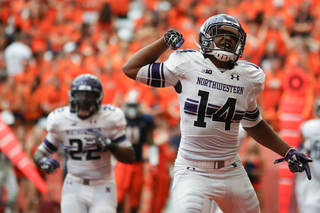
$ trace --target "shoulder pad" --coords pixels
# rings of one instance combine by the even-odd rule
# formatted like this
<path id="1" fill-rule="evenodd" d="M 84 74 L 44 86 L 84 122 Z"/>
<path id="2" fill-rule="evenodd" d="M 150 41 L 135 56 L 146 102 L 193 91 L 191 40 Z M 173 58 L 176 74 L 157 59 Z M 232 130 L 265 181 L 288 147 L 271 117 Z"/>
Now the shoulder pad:
<path id="1" fill-rule="evenodd" d="M 104 119 L 111 125 L 117 126 L 121 126 L 126 125 L 126 122 L 125 115 L 122 109 L 113 105 L 107 104 L 109 105 L 102 105 L 100 109 L 100 113 L 99 116 Z"/>
<path id="2" fill-rule="evenodd" d="M 169 56 L 168 60 L 164 62 L 166 67 L 170 70 L 172 71 L 176 69 L 178 67 L 183 64 L 192 62 L 193 61 L 204 60 L 204 58 L 202 54 L 197 51 L 189 49 L 181 49 L 183 50 L 178 50 L 174 52 Z"/>
<path id="3" fill-rule="evenodd" d="M 265 78 L 265 74 L 261 68 L 253 63 L 246 61 L 240 60 L 239 62 L 238 60 L 236 67 L 235 65 L 235 69 L 240 69 L 239 72 L 244 76 L 255 86 L 259 86 L 262 84 L 264 85 Z"/>
<path id="4" fill-rule="evenodd" d="M 58 131 L 58 127 L 59 127 L 61 122 L 64 122 L 64 120 L 66 113 L 70 113 L 70 111 L 69 107 L 61 107 L 56 109 L 49 114 L 47 118 L 47 129 L 48 133 L 49 131 L 53 132 Z"/>

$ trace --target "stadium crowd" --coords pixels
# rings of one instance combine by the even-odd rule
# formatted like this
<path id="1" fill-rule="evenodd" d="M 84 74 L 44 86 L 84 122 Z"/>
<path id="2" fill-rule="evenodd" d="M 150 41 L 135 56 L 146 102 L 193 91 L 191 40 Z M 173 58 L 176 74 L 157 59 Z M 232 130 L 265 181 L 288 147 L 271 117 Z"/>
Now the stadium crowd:
<path id="1" fill-rule="evenodd" d="M 103 85 L 104 97 L 102 104 L 108 103 L 121 107 L 127 93 L 132 90 L 140 92 L 143 113 L 155 116 L 157 137 L 161 137 L 158 144 L 167 143 L 179 134 L 179 104 L 174 90 L 165 88 L 157 89 L 145 86 L 126 77 L 121 69 L 125 62 L 138 50 L 154 41 L 170 29 L 177 29 L 186 39 L 183 48 L 199 49 L 193 41 L 197 41 L 199 28 L 208 17 L 221 13 L 230 14 L 239 20 L 247 34 L 247 42 L 242 60 L 248 60 L 260 66 L 266 73 L 265 89 L 258 100 L 262 115 L 276 131 L 279 127 L 279 101 L 291 87 L 285 81 L 292 71 L 299 71 L 305 83 L 302 91 L 293 94 L 305 97 L 305 102 L 302 117 L 304 121 L 313 118 L 313 103 L 320 97 L 320 1 L 314 0 L 116 0 L 1 0 L 0 8 L 0 112 L 11 112 L 14 116 L 14 122 L 10 125 L 26 152 L 30 157 L 42 141 L 45 134 L 45 118 L 52 110 L 68 104 L 68 93 L 72 80 L 81 73 L 89 73 L 98 76 Z M 16 174 L 21 188 L 19 197 L 25 197 L 18 207 L 24 212 L 38 212 L 41 198 L 41 193 L 29 189 L 31 185 L 16 168 Z M 170 181 L 169 168 L 174 159 L 171 152 L 166 154 L 166 148 L 162 148 L 165 165 L 160 165 L 158 174 L 168 175 L 164 178 Z M 169 189 L 157 195 L 165 201 L 169 195 Z M 159 212 L 166 206 L 165 202 L 144 200 L 162 203 Z M 151 187 L 151 176 L 144 181 Z M 166 58 L 172 52 L 168 51 L 160 57 Z M 146 172 L 155 176 L 154 170 Z M 63 154 L 57 158 L 63 161 Z M 167 135 L 163 141 L 163 134 Z"/>

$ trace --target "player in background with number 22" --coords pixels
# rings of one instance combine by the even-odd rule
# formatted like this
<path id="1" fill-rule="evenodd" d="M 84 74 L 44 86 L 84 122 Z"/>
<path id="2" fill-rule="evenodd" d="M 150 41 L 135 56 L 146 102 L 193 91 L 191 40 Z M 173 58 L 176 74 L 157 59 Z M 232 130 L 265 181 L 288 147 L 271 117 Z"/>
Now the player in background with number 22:
<path id="1" fill-rule="evenodd" d="M 312 179 L 308 163 L 313 161 L 283 141 L 263 119 L 260 115 L 256 100 L 257 95 L 263 91 L 265 75 L 263 71 L 256 65 L 246 61 L 238 60 L 242 55 L 245 47 L 246 35 L 237 19 L 227 14 L 220 14 L 208 18 L 200 29 L 199 38 L 199 44 L 200 52 L 188 49 L 177 50 L 184 43 L 184 38 L 178 31 L 170 30 L 161 38 L 140 50 L 131 57 L 123 67 L 124 73 L 130 78 L 153 87 L 161 87 L 174 86 L 180 103 L 180 115 L 181 141 L 174 169 L 174 177 L 172 189 L 174 213 L 211 213 L 211 201 L 215 201 L 223 212 L 234 213 L 242 212 L 251 213 L 260 213 L 259 202 L 237 152 L 238 144 L 238 132 L 240 123 L 251 137 L 264 146 L 284 157 L 275 161 L 275 163 L 287 161 L 291 172 L 299 172 L 306 171 L 308 178 Z M 158 58 L 169 48 L 175 50 L 165 62 L 157 62 Z"/>
<path id="2" fill-rule="evenodd" d="M 62 189 L 61 208 L 61 213 L 69 213 L 73 212 L 82 213 L 116 213 L 117 204 L 116 187 L 111 162 L 111 154 L 120 162 L 132 164 L 135 159 L 134 151 L 131 142 L 126 139 L 125 132 L 126 122 L 124 113 L 120 108 L 110 105 L 100 105 L 104 95 L 101 83 L 96 76 L 88 74 L 81 74 L 73 80 L 69 94 L 69 106 L 57 109 L 50 113 L 48 117 L 47 128 L 48 134 L 33 156 L 35 163 L 47 173 L 52 173 L 60 166 L 58 161 L 51 158 L 52 154 L 56 151 L 61 144 L 68 156 L 67 166 L 68 170 Z"/>

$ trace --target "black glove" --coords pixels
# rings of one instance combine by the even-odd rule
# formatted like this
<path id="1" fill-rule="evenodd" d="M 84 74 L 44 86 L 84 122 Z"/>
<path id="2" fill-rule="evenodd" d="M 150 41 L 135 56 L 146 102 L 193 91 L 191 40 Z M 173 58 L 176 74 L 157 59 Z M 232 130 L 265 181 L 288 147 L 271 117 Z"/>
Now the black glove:
<path id="1" fill-rule="evenodd" d="M 165 33 L 164 38 L 165 43 L 170 47 L 171 45 L 171 50 L 176 50 L 182 46 L 184 42 L 184 37 L 183 39 L 182 33 L 181 35 L 178 31 L 170 30 Z"/>
<path id="2" fill-rule="evenodd" d="M 113 153 L 117 150 L 118 146 L 114 143 L 108 138 L 98 132 L 95 131 L 91 129 L 89 129 L 85 131 L 85 134 L 93 136 L 94 137 L 88 138 L 84 138 L 87 140 L 87 144 L 90 145 L 96 144 L 98 146 L 104 151 L 109 150 Z"/>
<path id="3" fill-rule="evenodd" d="M 293 148 L 291 148 L 286 154 L 284 158 L 278 159 L 274 161 L 274 164 L 280 163 L 281 162 L 286 161 L 288 162 L 288 166 L 291 172 L 295 173 L 296 172 L 300 172 L 306 171 L 307 176 L 310 181 L 312 177 L 311 176 L 310 168 L 308 163 L 313 161 L 312 160 L 312 159 L 308 157 L 304 154 L 300 152 Z"/>
<path id="4" fill-rule="evenodd" d="M 44 157 L 43 157 L 39 159 L 38 163 L 39 167 L 47 173 L 49 174 L 53 173 L 56 169 L 56 168 L 60 168 L 60 164 L 57 160 Z"/>

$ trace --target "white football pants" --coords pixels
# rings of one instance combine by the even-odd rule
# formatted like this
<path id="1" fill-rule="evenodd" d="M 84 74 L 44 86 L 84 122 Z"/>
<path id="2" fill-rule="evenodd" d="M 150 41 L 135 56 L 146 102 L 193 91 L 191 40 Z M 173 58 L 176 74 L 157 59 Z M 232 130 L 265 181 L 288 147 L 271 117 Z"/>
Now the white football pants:
<path id="1" fill-rule="evenodd" d="M 116 213 L 117 203 L 116 185 L 114 181 L 99 180 L 89 181 L 89 183 L 84 184 L 83 180 L 74 176 L 67 174 L 63 186 L 62 190 L 61 207 L 61 213 Z"/>
<path id="2" fill-rule="evenodd" d="M 253 187 L 242 165 L 239 154 L 229 161 L 232 165 L 229 164 L 222 168 L 218 169 L 208 168 L 209 163 L 189 160 L 179 156 L 178 157 L 175 163 L 174 179 L 172 191 L 173 195 L 173 199 L 174 213 L 210 213 L 213 199 L 217 203 L 220 209 L 225 213 L 259 213 L 260 211 L 259 202 Z"/>

